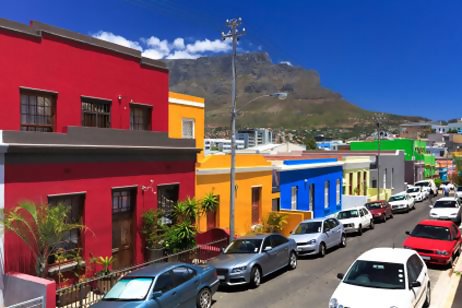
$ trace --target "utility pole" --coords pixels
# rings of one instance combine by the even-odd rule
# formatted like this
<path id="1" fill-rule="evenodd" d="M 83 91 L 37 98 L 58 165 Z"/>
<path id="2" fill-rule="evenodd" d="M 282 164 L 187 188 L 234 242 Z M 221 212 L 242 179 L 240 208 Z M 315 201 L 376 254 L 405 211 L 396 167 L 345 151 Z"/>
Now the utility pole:
<path id="1" fill-rule="evenodd" d="M 235 61 L 236 56 L 237 42 L 241 36 L 245 34 L 245 28 L 241 31 L 238 29 L 242 22 L 242 18 L 238 17 L 230 20 L 226 20 L 226 25 L 229 29 L 228 33 L 222 32 L 222 39 L 225 40 L 231 37 L 232 41 L 232 100 L 231 123 L 231 155 L 230 178 L 230 216 L 229 223 L 230 241 L 234 240 L 235 230 L 234 226 L 235 218 L 234 216 L 235 212 L 235 162 L 236 126 L 236 68 Z"/>
<path id="2" fill-rule="evenodd" d="M 377 165 L 377 201 L 380 200 L 380 167 L 379 163 L 380 157 L 380 140 L 381 136 L 380 129 L 380 122 L 378 119 L 376 124 L 377 126 L 378 142 L 378 146 Z M 386 186 L 386 183 L 385 184 Z"/>

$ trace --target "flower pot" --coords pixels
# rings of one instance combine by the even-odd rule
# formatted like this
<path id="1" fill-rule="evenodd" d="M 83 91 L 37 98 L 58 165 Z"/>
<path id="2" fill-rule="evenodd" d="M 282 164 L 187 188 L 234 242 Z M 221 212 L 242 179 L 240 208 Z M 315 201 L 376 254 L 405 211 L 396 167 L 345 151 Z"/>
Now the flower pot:
<path id="1" fill-rule="evenodd" d="M 115 277 L 102 277 L 95 282 L 95 286 L 93 289 L 93 291 L 97 294 L 104 294 L 110 290 L 114 283 L 115 283 L 116 279 Z"/>
<path id="2" fill-rule="evenodd" d="M 156 260 L 163 261 L 158 259 L 162 259 L 164 256 L 164 250 L 163 248 L 157 249 L 153 249 L 145 247 L 145 261 L 151 261 Z"/>
<path id="3" fill-rule="evenodd" d="M 78 302 L 86 298 L 91 289 L 90 285 L 83 285 L 85 286 L 73 287 L 64 290 L 61 294 L 60 292 L 57 299 L 58 301 L 56 305 L 60 307 L 72 304 L 73 303 Z"/>

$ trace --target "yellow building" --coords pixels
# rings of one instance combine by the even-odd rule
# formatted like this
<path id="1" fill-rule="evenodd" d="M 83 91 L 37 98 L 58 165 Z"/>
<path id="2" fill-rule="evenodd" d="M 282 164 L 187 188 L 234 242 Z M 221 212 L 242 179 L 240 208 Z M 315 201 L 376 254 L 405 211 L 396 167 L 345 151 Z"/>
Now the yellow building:
<path id="1" fill-rule="evenodd" d="M 343 156 L 344 165 L 343 166 L 343 194 L 347 196 L 354 196 L 367 195 L 368 189 L 368 185 L 370 178 L 370 157 L 366 156 Z"/>

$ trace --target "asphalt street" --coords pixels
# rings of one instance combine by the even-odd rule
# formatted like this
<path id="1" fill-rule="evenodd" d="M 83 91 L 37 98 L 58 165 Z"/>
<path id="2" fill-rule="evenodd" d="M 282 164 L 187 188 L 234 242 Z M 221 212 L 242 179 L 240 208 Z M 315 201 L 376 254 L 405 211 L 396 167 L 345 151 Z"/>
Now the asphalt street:
<path id="1" fill-rule="evenodd" d="M 250 289 L 246 287 L 222 288 L 214 295 L 214 308 L 229 307 L 309 307 L 318 308 L 327 307 L 331 295 L 338 284 L 337 273 L 344 273 L 354 260 L 362 253 L 372 248 L 379 247 L 402 247 L 402 242 L 406 236 L 404 231 L 411 230 L 419 220 L 427 218 L 430 210 L 428 201 L 416 203 L 416 210 L 403 214 L 395 214 L 393 218 L 384 223 L 377 223 L 374 230 L 369 230 L 361 236 L 348 236 L 347 248 L 339 248 L 331 251 L 323 258 L 310 257 L 299 259 L 298 266 L 294 271 L 281 271 L 265 279 L 258 289 Z M 449 269 L 441 268 L 430 268 L 430 278 L 434 286 L 440 274 Z"/>

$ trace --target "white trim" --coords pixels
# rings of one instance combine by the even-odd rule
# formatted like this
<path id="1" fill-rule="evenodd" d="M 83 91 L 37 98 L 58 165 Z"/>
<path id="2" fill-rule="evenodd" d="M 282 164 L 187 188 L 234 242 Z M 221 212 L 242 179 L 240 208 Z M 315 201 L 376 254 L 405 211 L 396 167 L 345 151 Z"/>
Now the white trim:
<path id="1" fill-rule="evenodd" d="M 134 185 L 117 186 L 111 187 L 112 190 L 124 189 L 133 188 L 138 188 L 138 185 L 136 184 L 132 184 Z"/>
<path id="2" fill-rule="evenodd" d="M 196 169 L 196 174 L 199 175 L 208 175 L 225 174 L 229 174 L 230 172 L 230 168 L 211 168 L 209 169 Z M 265 166 L 263 167 L 240 167 L 236 168 L 236 173 L 242 173 L 257 172 L 272 171 L 274 167 L 270 166 Z"/>
<path id="3" fill-rule="evenodd" d="M 204 103 L 200 103 L 192 101 L 181 99 L 169 97 L 169 103 L 183 105 L 195 107 L 204 108 Z"/>
<path id="4" fill-rule="evenodd" d="M 5 173 L 4 175 L 5 169 L 4 165 L 5 163 L 5 154 L 4 156 L 5 151 L 2 151 L 2 148 L 6 150 L 7 146 L 3 142 L 3 132 L 4 131 L 0 130 L 0 211 L 2 211 L 1 216 L 5 207 L 5 201 L 4 197 L 5 197 L 4 190 L 5 186 L 4 183 L 5 177 Z M 3 224 L 0 224 L 0 277 L 3 277 L 4 269 L 4 229 Z"/>
<path id="5" fill-rule="evenodd" d="M 72 192 L 64 193 L 52 194 L 48 194 L 47 197 L 59 197 L 63 196 L 80 195 L 88 193 L 85 191 L 81 191 L 79 192 Z"/>
<path id="6" fill-rule="evenodd" d="M 323 168 L 339 166 L 343 166 L 345 164 L 342 162 L 331 162 L 327 163 L 316 163 L 310 164 L 290 165 L 283 165 L 275 166 L 275 169 L 279 171 L 286 171 L 301 170 L 308 169 Z"/>
<path id="7" fill-rule="evenodd" d="M 19 86 L 19 88 L 23 90 L 34 91 L 47 93 L 54 94 L 59 94 L 59 92 L 51 90 L 36 88 L 29 87 L 23 86 Z"/>
<path id="8" fill-rule="evenodd" d="M 12 146 L 33 147 L 48 147 L 71 148 L 107 148 L 130 149 L 176 149 L 175 147 L 167 146 L 133 146 L 111 145 L 88 145 L 66 144 L 38 144 L 18 143 L 9 143 L 8 146 Z M 194 147 L 184 147 L 183 149 L 189 150 L 198 149 Z M 0 150 L 2 144 L 0 142 Z"/>
<path id="9" fill-rule="evenodd" d="M 194 118 L 182 118 L 182 123 L 181 121 L 182 129 L 182 138 L 187 139 L 196 139 L 195 130 L 195 126 L 196 122 Z M 184 131 L 185 125 L 184 127 L 185 122 L 192 122 L 192 136 L 185 136 Z"/>

